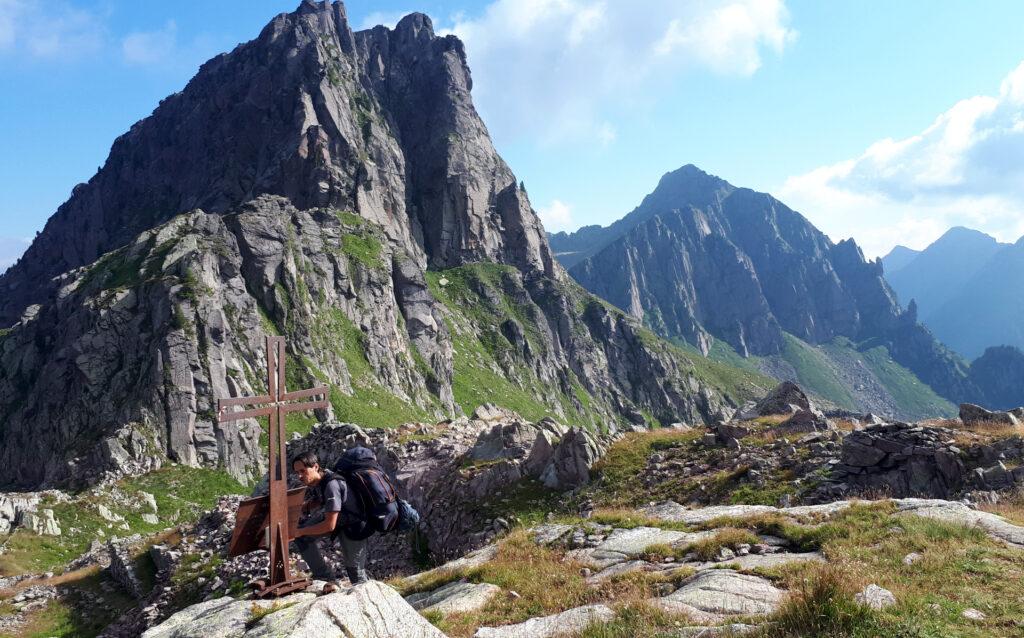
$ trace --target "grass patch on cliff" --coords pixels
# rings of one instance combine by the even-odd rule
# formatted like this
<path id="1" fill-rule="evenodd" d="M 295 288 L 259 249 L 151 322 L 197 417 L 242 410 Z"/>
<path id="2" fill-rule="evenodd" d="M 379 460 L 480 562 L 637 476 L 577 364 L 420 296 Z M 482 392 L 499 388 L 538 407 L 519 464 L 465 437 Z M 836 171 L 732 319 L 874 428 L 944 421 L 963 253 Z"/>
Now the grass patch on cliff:
<path id="1" fill-rule="evenodd" d="M 468 415 L 483 403 L 490 402 L 515 411 L 526 419 L 535 421 L 547 415 L 568 423 L 594 427 L 604 421 L 593 407 L 593 398 L 574 376 L 570 381 L 571 389 L 564 390 L 540 379 L 522 363 L 523 355 L 517 348 L 527 348 L 538 356 L 546 346 L 538 327 L 544 317 L 528 298 L 519 298 L 518 294 L 526 295 L 518 280 L 518 272 L 513 266 L 481 262 L 441 271 L 428 271 L 425 276 L 432 295 L 449 309 L 451 316 L 446 318 L 454 349 L 452 390 L 456 402 Z M 516 329 L 521 330 L 521 343 L 515 345 L 507 335 L 515 336 Z"/>
<path id="2" fill-rule="evenodd" d="M 377 238 L 367 234 L 344 234 L 342 238 L 341 248 L 344 254 L 366 267 L 371 268 L 380 268 L 383 264 L 381 257 L 382 247 L 381 243 Z"/>
<path id="3" fill-rule="evenodd" d="M 663 349 L 668 345 L 679 355 L 687 360 L 692 365 L 696 377 L 729 397 L 737 404 L 741 404 L 745 401 L 759 398 L 777 384 L 776 380 L 759 372 L 751 362 L 742 358 L 723 341 L 715 340 L 707 357 L 696 348 L 682 339 L 674 339 L 670 342 L 658 340 L 652 332 L 646 339 L 650 347 L 655 351 Z"/>
<path id="4" fill-rule="evenodd" d="M 346 393 L 308 360 L 303 360 L 304 366 L 316 380 L 330 386 L 329 398 L 337 420 L 370 427 L 391 427 L 407 422 L 432 420 L 431 415 L 425 410 L 400 398 L 382 386 L 376 381 L 372 366 L 366 356 L 365 335 L 340 308 L 326 308 L 314 316 L 311 334 L 315 346 L 322 351 L 334 354 L 344 361 L 350 376 L 351 393 Z"/>
<path id="5" fill-rule="evenodd" d="M 636 432 L 628 433 L 610 446 L 604 457 L 597 461 L 591 472 L 597 476 L 597 480 L 588 491 L 592 491 L 595 503 L 605 507 L 631 507 L 650 501 L 653 496 L 641 480 L 641 475 L 647 466 L 648 458 L 657 450 L 691 446 L 701 435 L 696 431 L 682 431 L 670 429 L 661 429 L 648 432 Z"/>
<path id="6" fill-rule="evenodd" d="M 515 411 L 528 420 L 535 421 L 549 415 L 554 416 L 553 411 L 522 388 L 516 386 L 504 376 L 495 371 L 495 364 L 486 350 L 477 340 L 470 336 L 460 335 L 453 339 L 454 352 L 452 389 L 455 400 L 466 414 L 471 414 L 480 405 L 490 402 Z"/>

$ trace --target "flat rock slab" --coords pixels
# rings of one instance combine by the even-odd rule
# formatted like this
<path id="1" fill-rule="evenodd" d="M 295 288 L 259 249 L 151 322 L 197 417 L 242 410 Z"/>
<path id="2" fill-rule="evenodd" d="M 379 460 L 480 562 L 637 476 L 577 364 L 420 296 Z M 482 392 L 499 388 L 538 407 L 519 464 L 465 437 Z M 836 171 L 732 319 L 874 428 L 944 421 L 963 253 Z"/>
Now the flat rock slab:
<path id="1" fill-rule="evenodd" d="M 409 576 L 402 581 L 404 586 L 408 587 L 414 585 L 421 580 L 427 577 L 443 572 L 451 572 L 476 568 L 490 561 L 496 556 L 498 548 L 496 544 L 491 544 L 470 553 L 460 558 L 448 562 L 432 569 Z"/>
<path id="2" fill-rule="evenodd" d="M 898 511 L 942 521 L 980 528 L 992 537 L 1017 547 L 1024 547 L 1024 527 L 1015 525 L 995 514 L 971 509 L 962 503 L 937 499 L 908 499 L 894 499 Z"/>
<path id="3" fill-rule="evenodd" d="M 641 560 L 631 560 L 614 564 L 594 574 L 586 579 L 587 585 L 597 585 L 607 580 L 620 575 L 641 571 L 660 571 L 660 566 Z"/>
<path id="4" fill-rule="evenodd" d="M 794 562 L 825 562 L 825 558 L 820 552 L 794 553 L 757 554 L 742 555 L 722 562 L 706 561 L 679 562 L 675 565 L 700 571 L 711 569 L 720 569 L 724 566 L 735 566 L 742 570 L 751 570 L 757 568 L 772 568 L 781 565 Z"/>
<path id="5" fill-rule="evenodd" d="M 563 537 L 575 527 L 567 524 L 552 524 L 543 524 L 536 527 L 532 530 L 533 539 L 536 543 L 542 545 L 548 545 L 555 542 Z"/>
<path id="6" fill-rule="evenodd" d="M 283 597 L 275 601 L 237 600 L 225 597 L 193 605 L 173 615 L 163 623 L 146 631 L 143 638 L 293 638 L 312 636 L 320 638 L 339 638 L 355 636 L 362 638 L 445 638 L 443 634 L 417 612 L 393 589 L 382 583 L 371 582 L 321 597 L 306 593 Z M 245 627 L 252 618 L 253 604 L 266 608 L 276 605 L 279 609 L 265 616 L 250 628 Z"/>
<path id="7" fill-rule="evenodd" d="M 573 635 L 584 630 L 594 623 L 607 623 L 614 619 L 616 613 L 606 605 L 596 604 L 571 609 L 554 615 L 531 619 L 519 624 L 496 627 L 482 627 L 474 634 L 474 638 L 552 638 Z"/>
<path id="8" fill-rule="evenodd" d="M 648 527 L 639 527 L 630 529 L 616 529 L 601 543 L 595 547 L 573 550 L 566 554 L 571 558 L 600 569 L 628 560 L 639 555 L 652 545 L 661 544 L 673 546 L 680 546 L 699 541 L 713 534 L 713 532 L 698 532 L 692 533 Z"/>
<path id="9" fill-rule="evenodd" d="M 669 501 L 640 509 L 642 513 L 654 519 L 695 525 L 706 523 L 717 518 L 728 517 L 742 518 L 766 514 L 775 514 L 795 518 L 810 516 L 819 516 L 828 517 L 847 508 L 856 501 L 837 501 L 832 503 L 784 508 L 762 505 L 732 505 L 712 506 L 695 509 L 689 509 L 673 501 Z"/>
<path id="10" fill-rule="evenodd" d="M 689 509 L 673 501 L 668 501 L 663 503 L 642 508 L 640 512 L 649 517 L 660 520 L 690 524 L 698 524 L 722 517 L 743 517 L 766 513 L 778 512 L 778 508 L 770 506 L 754 505 L 735 505 L 713 506 L 697 509 Z"/>
<path id="11" fill-rule="evenodd" d="M 785 594 L 783 590 L 777 588 L 766 579 L 733 571 L 728 569 L 711 569 L 699 573 L 689 578 L 678 590 L 660 600 L 684 605 L 706 613 L 720 616 L 739 615 L 756 615 L 769 614 L 777 609 Z"/>
<path id="12" fill-rule="evenodd" d="M 676 638 L 729 638 L 751 634 L 758 630 L 760 626 L 738 623 L 716 626 L 697 626 L 683 627 L 679 629 L 671 635 Z"/>
<path id="13" fill-rule="evenodd" d="M 457 581 L 443 586 L 430 592 L 417 593 L 406 597 L 406 601 L 415 609 L 424 612 L 436 612 L 444 614 L 455 613 L 466 613 L 479 610 L 501 591 L 500 587 L 487 583 L 471 583 L 463 581 Z"/>

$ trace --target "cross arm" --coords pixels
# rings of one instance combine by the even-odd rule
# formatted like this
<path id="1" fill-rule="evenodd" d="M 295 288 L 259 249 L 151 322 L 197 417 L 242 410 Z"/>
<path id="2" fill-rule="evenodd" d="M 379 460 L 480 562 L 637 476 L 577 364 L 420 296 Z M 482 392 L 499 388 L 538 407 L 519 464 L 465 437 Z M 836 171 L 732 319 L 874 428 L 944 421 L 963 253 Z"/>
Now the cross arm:
<path id="1" fill-rule="evenodd" d="M 283 405 L 281 407 L 282 411 L 287 413 L 307 410 L 319 408 L 324 408 L 328 407 L 328 402 L 326 399 Z"/>
<path id="2" fill-rule="evenodd" d="M 229 413 L 224 411 L 225 407 L 222 403 L 218 415 L 218 422 L 222 422 L 269 415 L 274 411 L 274 408 L 269 406 L 267 407 L 238 411 Z"/>

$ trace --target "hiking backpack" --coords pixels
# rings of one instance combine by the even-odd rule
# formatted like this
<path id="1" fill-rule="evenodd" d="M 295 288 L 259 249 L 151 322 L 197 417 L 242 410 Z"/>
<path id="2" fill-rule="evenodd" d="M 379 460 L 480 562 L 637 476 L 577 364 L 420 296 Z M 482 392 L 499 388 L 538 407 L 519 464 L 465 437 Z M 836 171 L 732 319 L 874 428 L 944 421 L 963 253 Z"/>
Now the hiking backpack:
<path id="1" fill-rule="evenodd" d="M 344 479 L 349 489 L 353 490 L 363 514 L 362 520 L 346 521 L 343 528 L 347 536 L 358 540 L 366 538 L 376 532 L 407 531 L 415 527 L 419 520 L 419 515 L 410 504 L 398 498 L 397 491 L 384 470 L 379 464 L 372 450 L 359 446 L 346 451 L 334 466 L 334 471 Z"/>

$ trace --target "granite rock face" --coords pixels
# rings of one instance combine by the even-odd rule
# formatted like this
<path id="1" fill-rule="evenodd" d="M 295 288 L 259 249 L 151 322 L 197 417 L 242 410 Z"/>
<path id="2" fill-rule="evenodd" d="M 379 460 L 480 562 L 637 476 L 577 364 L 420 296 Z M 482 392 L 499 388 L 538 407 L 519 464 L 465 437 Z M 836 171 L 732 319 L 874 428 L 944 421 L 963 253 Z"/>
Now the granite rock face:
<path id="1" fill-rule="evenodd" d="M 256 39 L 206 63 L 193 80 L 115 142 L 106 163 L 88 183 L 78 186 L 18 263 L 0 277 L 0 472 L 0 484 L 24 488 L 83 483 L 156 469 L 168 460 L 192 466 L 222 467 L 244 482 L 264 472 L 256 421 L 216 422 L 216 398 L 263 393 L 263 334 L 287 336 L 291 384 L 330 383 L 335 406 L 352 401 L 385 412 L 380 397 L 424 422 L 456 417 L 463 411 L 453 391 L 459 355 L 464 369 L 478 366 L 473 351 L 453 347 L 459 337 L 493 347 L 493 373 L 559 417 L 585 413 L 588 426 L 645 422 L 645 413 L 664 422 L 705 421 L 747 397 L 731 397 L 700 379 L 690 360 L 643 338 L 636 323 L 576 287 L 553 259 L 540 223 L 515 177 L 495 150 L 469 96 L 472 84 L 462 44 L 453 36 L 437 37 L 427 16 L 412 13 L 394 28 L 352 32 L 342 5 L 304 1 L 295 12 L 278 15 Z M 440 301 L 432 270 L 460 267 L 489 273 L 492 265 L 498 275 L 473 279 L 458 304 Z M 468 320 L 468 310 L 515 307 L 495 332 Z M 327 421 L 330 408 L 305 418 Z"/>
<path id="2" fill-rule="evenodd" d="M 335 636 L 358 636 L 362 638 L 445 638 L 443 634 L 412 608 L 395 590 L 379 582 L 371 582 L 321 597 L 308 593 L 295 594 L 273 601 L 237 600 L 227 596 L 211 600 L 186 608 L 141 635 L 145 638 L 205 638 L 209 636 L 244 638 L 268 637 Z M 252 610 L 254 606 L 274 611 L 254 620 Z"/>

